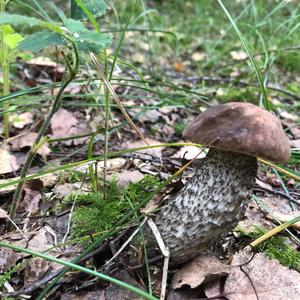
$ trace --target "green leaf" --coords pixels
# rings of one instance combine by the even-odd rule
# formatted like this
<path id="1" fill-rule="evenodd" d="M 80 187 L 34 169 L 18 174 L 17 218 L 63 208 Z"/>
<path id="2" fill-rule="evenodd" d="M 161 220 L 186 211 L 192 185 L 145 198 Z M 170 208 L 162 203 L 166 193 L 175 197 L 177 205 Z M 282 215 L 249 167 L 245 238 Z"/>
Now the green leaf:
<path id="1" fill-rule="evenodd" d="M 69 31 L 74 34 L 75 33 L 87 31 L 87 30 L 81 22 L 79 21 L 68 18 L 68 19 L 65 20 L 64 24 Z"/>
<path id="2" fill-rule="evenodd" d="M 14 14 L 4 13 L 0 13 L 0 24 L 10 24 L 16 26 L 25 24 L 31 27 L 40 25 L 43 21 L 36 18 L 30 17 Z"/>
<path id="3" fill-rule="evenodd" d="M 108 47 L 111 41 L 111 35 L 104 33 L 98 33 L 94 31 L 88 31 L 80 33 L 78 37 L 76 37 L 77 43 L 79 50 L 86 51 L 90 51 L 94 53 L 98 53 L 102 50 Z"/>
<path id="4" fill-rule="evenodd" d="M 103 0 L 80 0 L 82 1 L 75 0 L 71 0 L 71 18 L 78 20 L 83 19 L 87 19 L 87 16 L 80 6 L 76 3 L 82 3 L 86 8 L 93 16 L 98 17 L 105 14 L 106 12 L 109 8 L 108 4 Z"/>
<path id="5" fill-rule="evenodd" d="M 19 34 L 15 32 L 13 28 L 9 25 L 3 25 L 4 33 L 4 41 L 8 48 L 12 50 L 16 48 L 18 43 L 24 38 Z"/>
<path id="6" fill-rule="evenodd" d="M 57 33 L 44 30 L 46 31 L 37 32 L 27 37 L 22 41 L 19 43 L 18 48 L 19 50 L 36 52 L 48 47 L 56 45 L 64 45 L 65 43 L 64 39 Z"/>

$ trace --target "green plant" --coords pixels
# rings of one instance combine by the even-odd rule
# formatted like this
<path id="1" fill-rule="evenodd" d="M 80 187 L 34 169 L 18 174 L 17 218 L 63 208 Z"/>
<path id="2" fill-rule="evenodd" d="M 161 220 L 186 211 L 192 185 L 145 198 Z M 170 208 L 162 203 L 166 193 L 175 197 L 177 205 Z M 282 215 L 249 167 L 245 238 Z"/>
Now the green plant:
<path id="1" fill-rule="evenodd" d="M 63 201 L 62 204 L 64 206 L 75 201 L 75 208 L 72 220 L 73 237 L 78 237 L 108 230 L 128 211 L 128 203 L 126 200 L 126 196 L 131 202 L 135 206 L 141 203 L 141 202 L 149 192 L 150 189 L 157 188 L 159 183 L 158 179 L 152 176 L 145 176 L 142 180 L 136 183 L 131 183 L 123 189 L 118 187 L 117 180 L 114 179 L 106 182 L 106 199 L 103 186 L 98 191 L 93 191 L 89 193 L 77 195 L 72 194 Z"/>
<path id="2" fill-rule="evenodd" d="M 5 282 L 10 280 L 13 274 L 17 272 L 22 269 L 22 264 L 17 264 L 9 270 L 4 273 L 0 275 L 0 290 L 2 290 L 4 286 Z"/>
<path id="3" fill-rule="evenodd" d="M 2 25 L 1 28 L 0 42 L 1 48 L 0 57 L 0 61 L 2 68 L 3 76 L 3 80 L 2 84 L 3 84 L 2 92 L 3 96 L 9 95 L 10 90 L 10 81 L 9 77 L 10 73 L 10 62 L 11 60 L 17 45 L 22 39 L 22 36 L 17 33 L 15 33 L 12 27 L 8 25 Z M 5 102 L 4 109 L 5 112 L 3 118 L 4 135 L 7 139 L 9 136 L 9 113 L 8 115 L 9 105 Z M 3 13 L 5 12 L 8 1 L 4 0 L 0 0 L 0 12 Z"/>
<path id="4" fill-rule="evenodd" d="M 39 131 L 37 138 L 32 146 L 20 175 L 20 178 L 25 178 L 37 151 L 46 140 L 44 136 L 53 115 L 59 109 L 60 105 L 61 97 L 65 89 L 73 80 L 78 72 L 79 62 L 79 51 L 85 51 L 98 53 L 110 44 L 111 38 L 109 34 L 103 34 L 97 31 L 92 31 L 86 28 L 82 22 L 66 17 L 64 13 L 53 4 L 49 4 L 53 9 L 61 21 L 61 23 L 51 20 L 47 14 L 44 16 L 46 20 L 14 14 L 9 14 L 4 12 L 0 13 L 0 24 L 20 25 L 24 25 L 32 27 L 39 27 L 45 30 L 33 33 L 19 43 L 18 49 L 23 50 L 29 50 L 35 52 L 54 45 L 63 47 L 62 54 L 67 70 L 62 82 L 60 89 L 56 96 L 49 113 Z M 14 219 L 21 195 L 23 187 L 23 182 L 20 182 L 17 187 L 10 210 L 11 219 Z M 95 6 L 95 14 L 102 14 L 106 12 L 107 6 L 104 1 L 99 1 L 104 5 L 100 6 Z M 76 4 L 84 8 L 84 12 L 89 15 L 87 10 L 81 0 L 76 0 Z M 37 6 L 40 10 L 40 6 L 37 3 Z"/>
<path id="5" fill-rule="evenodd" d="M 283 236 L 276 235 L 267 240 L 256 247 L 255 250 L 259 252 L 263 252 L 272 259 L 276 259 L 283 265 L 294 269 L 300 272 L 300 253 L 287 243 L 287 238 Z M 258 227 L 254 227 L 253 231 L 245 231 L 244 229 L 238 228 L 236 230 L 239 234 L 240 243 L 245 246 L 252 242 L 252 241 L 257 239 L 261 236 L 266 233 L 265 229 Z"/>

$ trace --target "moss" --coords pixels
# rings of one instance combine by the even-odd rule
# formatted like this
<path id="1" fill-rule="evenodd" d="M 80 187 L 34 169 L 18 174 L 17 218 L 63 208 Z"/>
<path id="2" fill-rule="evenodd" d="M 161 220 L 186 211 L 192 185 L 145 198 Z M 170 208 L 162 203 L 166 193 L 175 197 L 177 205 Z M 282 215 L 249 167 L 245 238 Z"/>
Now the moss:
<path id="1" fill-rule="evenodd" d="M 222 92 L 217 95 L 217 100 L 221 103 L 225 103 L 234 101 L 235 102 L 244 102 L 257 103 L 257 89 L 251 87 L 245 88 L 239 88 L 235 87 L 235 88 L 228 89 L 224 89 Z"/>
<path id="2" fill-rule="evenodd" d="M 268 257 L 272 259 L 276 259 L 283 265 L 296 270 L 300 273 L 300 253 L 287 243 L 287 238 L 283 236 L 277 236 L 272 237 L 266 241 L 258 245 L 255 250 L 259 252 L 264 252 Z M 248 232 L 242 229 L 238 228 L 237 231 L 240 235 L 240 241 L 243 247 L 247 245 L 267 232 L 259 227 L 255 227 L 253 231 Z"/>
<path id="3" fill-rule="evenodd" d="M 130 210 L 130 205 L 126 199 L 130 199 L 131 203 L 135 206 L 141 202 L 149 192 L 151 190 L 157 186 L 159 182 L 154 176 L 145 176 L 142 180 L 136 183 L 133 183 L 122 189 L 118 187 L 117 180 L 112 180 L 107 183 L 107 199 L 104 198 L 103 192 L 91 192 L 86 194 L 76 195 L 71 195 L 63 201 L 63 206 L 65 206 L 76 201 L 75 208 L 72 220 L 72 233 L 74 237 L 79 237 L 110 229 L 122 216 Z M 103 188 L 99 189 L 103 191 Z"/>

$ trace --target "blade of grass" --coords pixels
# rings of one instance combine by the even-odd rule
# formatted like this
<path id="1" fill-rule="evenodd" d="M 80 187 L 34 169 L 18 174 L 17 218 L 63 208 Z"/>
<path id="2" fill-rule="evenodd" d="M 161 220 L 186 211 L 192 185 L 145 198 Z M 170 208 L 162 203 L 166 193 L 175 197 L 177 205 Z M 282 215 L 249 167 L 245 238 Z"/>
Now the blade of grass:
<path id="1" fill-rule="evenodd" d="M 3 247 L 22 252 L 26 253 L 35 257 L 39 257 L 52 262 L 68 267 L 68 268 L 83 272 L 88 274 L 110 282 L 116 285 L 128 290 L 145 299 L 154 300 L 158 300 L 157 298 L 133 286 L 114 278 L 102 273 L 97 272 L 73 263 L 62 260 L 50 255 L 34 251 L 13 245 L 2 242 L 0 242 L 0 247 Z"/>
<path id="2" fill-rule="evenodd" d="M 265 89 L 263 78 L 258 66 L 248 46 L 242 33 L 241 32 L 233 19 L 225 6 L 222 1 L 223 0 L 218 0 L 218 2 L 223 10 L 230 21 L 242 44 L 248 56 L 252 66 L 255 72 L 260 86 L 261 92 L 263 96 L 263 103 L 266 110 L 270 110 L 270 108 L 268 100 L 266 88 Z"/>

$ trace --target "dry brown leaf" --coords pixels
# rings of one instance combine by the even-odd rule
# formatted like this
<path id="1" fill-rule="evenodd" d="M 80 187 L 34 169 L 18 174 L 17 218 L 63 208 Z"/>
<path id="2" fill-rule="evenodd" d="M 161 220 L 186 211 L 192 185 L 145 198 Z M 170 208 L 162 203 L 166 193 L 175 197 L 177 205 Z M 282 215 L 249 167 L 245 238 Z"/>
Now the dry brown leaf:
<path id="1" fill-rule="evenodd" d="M 70 132 L 72 128 L 78 124 L 78 121 L 72 113 L 62 108 L 60 108 L 54 115 L 50 122 L 52 133 L 54 138 L 60 138 L 70 136 Z"/>
<path id="2" fill-rule="evenodd" d="M 130 183 L 135 183 L 143 179 L 145 175 L 137 170 L 125 170 L 121 172 L 122 173 L 111 175 L 118 178 L 118 186 L 120 187 L 124 187 L 128 185 Z"/>
<path id="3" fill-rule="evenodd" d="M 120 287 L 116 285 L 110 285 L 109 287 L 105 289 L 105 299 L 108 300 L 122 300 L 126 299 L 135 300 L 140 300 L 145 299 L 128 290 Z M 144 290 L 144 287 L 131 277 L 130 276 L 126 271 L 122 270 L 121 269 L 115 277 L 120 280 L 127 283 Z"/>
<path id="4" fill-rule="evenodd" d="M 20 204 L 19 208 L 23 211 L 24 211 L 30 214 L 31 215 L 38 213 L 39 209 L 39 205 L 40 201 L 42 198 L 41 192 L 39 191 L 34 190 L 26 188 L 24 188 L 24 197 L 20 203 Z"/>
<path id="5" fill-rule="evenodd" d="M 40 177 L 40 180 L 43 182 L 43 186 L 48 188 L 54 186 L 55 184 L 59 179 L 59 175 L 54 173 L 50 173 L 52 174 L 47 174 Z M 16 188 L 16 184 L 14 185 L 13 185 L 6 187 L 0 189 L 0 196 L 12 193 Z M 0 179 L 0 184 L 2 184 L 9 183 L 10 181 L 19 179 L 19 177 L 15 177 L 17 178 L 7 179 Z"/>
<path id="6" fill-rule="evenodd" d="M 124 158 L 114 158 L 112 159 L 108 159 L 106 162 L 106 168 L 107 172 L 110 172 L 123 169 L 125 166 L 127 162 L 128 161 Z M 95 170 L 95 165 L 97 168 L 97 172 L 98 174 L 102 174 L 104 169 L 104 161 L 98 161 L 98 162 L 93 164 L 93 170 Z M 86 165 L 82 165 L 75 169 L 78 171 L 83 172 L 85 173 L 88 170 L 89 164 L 84 164 Z"/>
<path id="7" fill-rule="evenodd" d="M 25 281 L 24 285 L 27 286 L 35 282 L 47 272 L 49 268 L 50 262 L 44 259 L 38 257 L 34 257 L 36 258 L 31 259 L 29 263 L 26 265 L 24 277 L 24 281 Z"/>
<path id="8" fill-rule="evenodd" d="M 271 260 L 261 253 L 255 255 L 253 259 L 247 264 L 243 266 L 243 270 L 248 274 L 255 288 L 259 299 L 268 300 L 281 300 L 285 299 L 292 300 L 298 300 L 300 293 L 300 274 L 297 272 L 281 265 L 277 260 Z M 238 267 L 233 268 L 225 284 L 225 292 L 227 299 L 234 300 L 256 300 L 257 298 L 248 277 Z M 244 252 L 240 252 L 235 255 L 232 261 L 232 265 L 238 265 L 243 264 L 249 261 L 249 253 Z"/>
<path id="9" fill-rule="evenodd" d="M 290 221 L 295 218 L 300 216 L 300 212 L 298 211 L 292 211 L 287 214 L 282 213 L 278 211 L 273 211 L 273 213 L 267 215 L 267 218 L 271 220 L 278 220 L 282 223 L 284 223 Z M 291 225 L 291 227 L 296 228 L 294 229 L 300 230 L 300 221 Z"/>
<path id="10" fill-rule="evenodd" d="M 20 252 L 17 252 L 11 249 L 10 249 L 2 247 L 0 249 L 0 272 L 2 273 L 14 266 L 18 260 L 24 256 L 25 255 Z"/>
<path id="11" fill-rule="evenodd" d="M 53 192 L 56 196 L 57 198 L 62 199 L 68 196 L 72 193 L 73 194 L 79 194 L 83 193 L 80 188 L 81 187 L 81 183 L 63 183 L 65 184 L 60 184 L 54 187 Z"/>
<path id="12" fill-rule="evenodd" d="M 83 134 L 87 132 L 87 127 L 84 123 L 80 123 L 78 119 L 74 115 L 74 114 L 62 108 L 56 112 L 51 120 L 50 124 L 52 132 L 52 138 L 64 138 Z M 71 140 L 67 140 L 61 142 L 68 146 L 73 144 L 78 145 L 84 143 L 87 139 L 87 137 L 83 137 L 77 139 Z"/>
<path id="13" fill-rule="evenodd" d="M 3 144 L 0 149 L 0 174 L 4 174 L 14 172 L 18 170 L 19 170 L 20 166 L 18 165 L 16 157 L 9 152 L 6 144 Z"/>
<path id="14" fill-rule="evenodd" d="M 146 159 L 149 158 L 153 157 L 160 158 L 162 157 L 162 149 L 163 151 L 164 147 L 159 147 L 157 148 L 149 148 L 134 152 L 134 154 L 138 154 L 139 157 L 142 157 Z M 146 146 L 144 142 L 145 141 L 139 140 L 137 141 L 132 141 L 126 142 L 121 145 L 121 148 L 125 149 L 132 148 L 137 148 Z M 148 138 L 146 138 L 147 143 L 151 146 L 152 145 L 153 146 L 161 144 L 159 141 Z"/>
<path id="15" fill-rule="evenodd" d="M 27 125 L 31 124 L 33 121 L 33 114 L 30 112 L 26 112 L 24 113 L 18 114 L 14 114 L 9 117 L 10 121 L 14 127 L 18 129 L 22 129 Z"/>
<path id="16" fill-rule="evenodd" d="M 175 273 L 172 282 L 172 288 L 175 289 L 181 288 L 183 286 L 187 285 L 191 287 L 191 288 L 195 288 L 204 283 L 208 282 L 217 278 L 223 277 L 229 274 L 230 266 L 224 264 L 219 261 L 216 257 L 205 255 L 201 255 Z"/>
<path id="17" fill-rule="evenodd" d="M 38 134 L 34 132 L 28 132 L 30 133 L 22 134 L 11 139 L 9 142 L 12 151 L 18 151 L 23 150 L 26 148 L 30 148 L 34 143 Z M 51 151 L 48 145 L 48 143 L 44 143 L 38 150 L 37 153 L 43 157 L 45 160 Z"/>

